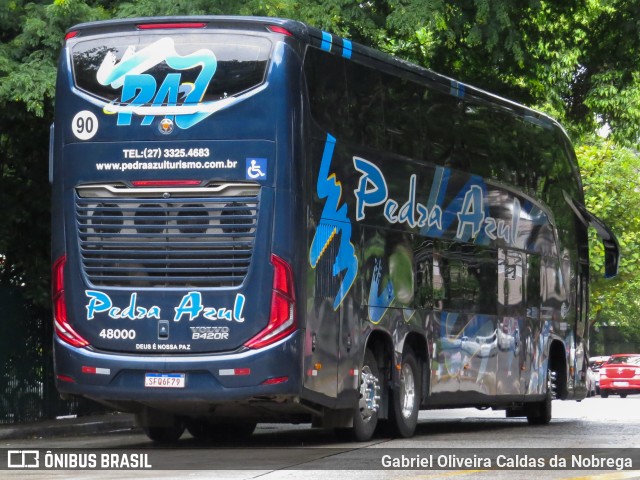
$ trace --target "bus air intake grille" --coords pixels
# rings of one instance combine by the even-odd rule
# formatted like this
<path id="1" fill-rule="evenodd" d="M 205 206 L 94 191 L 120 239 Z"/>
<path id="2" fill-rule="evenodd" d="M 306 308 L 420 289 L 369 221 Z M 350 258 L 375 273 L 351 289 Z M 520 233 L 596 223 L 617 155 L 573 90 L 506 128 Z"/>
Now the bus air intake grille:
<path id="1" fill-rule="evenodd" d="M 77 229 L 83 270 L 91 284 L 95 286 L 138 287 L 232 287 L 241 285 L 249 270 L 255 241 L 259 205 L 260 187 L 254 184 L 224 183 L 194 188 L 132 188 L 119 184 L 93 185 L 77 187 L 75 196 Z"/>

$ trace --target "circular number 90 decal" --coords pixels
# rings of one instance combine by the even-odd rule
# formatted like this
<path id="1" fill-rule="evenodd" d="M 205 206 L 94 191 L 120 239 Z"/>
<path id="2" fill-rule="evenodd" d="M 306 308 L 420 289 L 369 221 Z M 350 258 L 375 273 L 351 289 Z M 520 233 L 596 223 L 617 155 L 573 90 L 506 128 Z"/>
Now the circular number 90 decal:
<path id="1" fill-rule="evenodd" d="M 75 137 L 81 140 L 89 140 L 97 133 L 98 127 L 98 120 L 95 114 L 90 111 L 85 110 L 77 113 L 72 120 L 72 130 Z"/>

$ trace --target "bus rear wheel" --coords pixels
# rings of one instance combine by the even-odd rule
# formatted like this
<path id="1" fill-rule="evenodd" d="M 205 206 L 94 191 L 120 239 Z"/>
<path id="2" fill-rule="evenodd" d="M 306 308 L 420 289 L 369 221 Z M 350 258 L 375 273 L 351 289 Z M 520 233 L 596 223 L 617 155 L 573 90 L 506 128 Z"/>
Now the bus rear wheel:
<path id="1" fill-rule="evenodd" d="M 360 376 L 359 398 L 353 414 L 353 426 L 351 430 L 351 434 L 354 439 L 358 441 L 368 441 L 373 435 L 378 423 L 378 414 L 380 403 L 380 395 L 382 383 L 376 357 L 370 349 L 366 349 L 364 360 Z"/>
<path id="2" fill-rule="evenodd" d="M 393 390 L 390 397 L 391 403 L 389 427 L 393 436 L 405 438 L 413 436 L 417 425 L 420 403 L 421 381 L 421 373 L 416 359 L 412 350 L 408 348 L 403 355 L 400 370 L 400 383 L 399 388 Z"/>
<path id="3" fill-rule="evenodd" d="M 169 425 L 156 426 L 146 425 L 142 425 L 142 428 L 147 437 L 153 441 L 159 443 L 172 443 L 177 441 L 182 435 L 185 429 L 184 423 L 176 418 L 175 424 Z"/>

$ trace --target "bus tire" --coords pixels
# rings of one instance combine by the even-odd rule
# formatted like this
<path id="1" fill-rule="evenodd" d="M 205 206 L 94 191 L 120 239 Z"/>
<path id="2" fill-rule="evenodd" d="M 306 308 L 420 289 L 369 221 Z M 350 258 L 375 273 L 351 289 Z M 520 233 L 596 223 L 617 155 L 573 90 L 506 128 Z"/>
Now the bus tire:
<path id="1" fill-rule="evenodd" d="M 363 442 L 371 439 L 376 429 L 378 422 L 378 413 L 380 402 L 380 393 L 382 390 L 382 383 L 376 357 L 370 349 L 366 349 L 363 364 L 360 374 L 359 398 L 353 414 L 353 426 L 351 430 L 351 435 L 354 440 Z"/>
<path id="2" fill-rule="evenodd" d="M 192 436 L 198 440 L 212 442 L 227 440 L 243 440 L 248 438 L 253 434 L 258 422 L 252 422 L 238 423 L 209 421 L 205 419 L 190 419 L 186 425 L 187 430 Z"/>
<path id="3" fill-rule="evenodd" d="M 182 435 L 185 429 L 184 423 L 180 420 L 177 417 L 172 425 L 153 426 L 147 425 L 143 425 L 142 428 L 147 437 L 153 441 L 159 443 L 172 443 L 177 441 Z"/>
<path id="4" fill-rule="evenodd" d="M 609 392 L 605 390 L 601 390 L 600 394 L 601 398 L 608 398 L 609 394 Z"/>
<path id="5" fill-rule="evenodd" d="M 210 441 L 211 439 L 212 428 L 208 421 L 201 419 L 194 419 L 192 418 L 187 420 L 186 425 L 186 429 L 195 439 L 203 441 Z"/>
<path id="6" fill-rule="evenodd" d="M 620 394 L 620 398 L 625 398 L 627 397 L 627 393 L 620 393 L 619 396 Z"/>
<path id="7" fill-rule="evenodd" d="M 533 402 L 528 405 L 526 409 L 527 413 L 527 420 L 530 425 L 545 425 L 551 422 L 552 414 L 552 407 L 553 391 L 552 378 L 550 370 L 547 370 L 546 395 L 545 399 L 539 402 Z"/>
<path id="8" fill-rule="evenodd" d="M 396 437 L 408 438 L 414 435 L 417 423 L 420 406 L 421 378 L 421 373 L 416 359 L 412 350 L 408 347 L 404 352 L 401 364 L 400 375 L 400 384 L 398 388 L 391 391 L 390 400 L 390 416 L 389 423 L 390 433 Z"/>

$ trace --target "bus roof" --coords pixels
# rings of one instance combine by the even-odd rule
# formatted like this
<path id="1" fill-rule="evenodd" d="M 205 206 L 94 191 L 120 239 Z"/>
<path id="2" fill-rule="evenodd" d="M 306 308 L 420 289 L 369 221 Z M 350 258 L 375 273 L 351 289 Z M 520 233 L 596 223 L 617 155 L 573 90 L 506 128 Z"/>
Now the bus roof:
<path id="1" fill-rule="evenodd" d="M 458 81 L 424 67 L 329 33 L 296 20 L 272 17 L 246 16 L 212 16 L 179 16 L 145 17 L 99 21 L 78 24 L 67 30 L 67 34 L 74 32 L 81 37 L 85 32 L 92 35 L 139 31 L 154 25 L 158 28 L 178 28 L 182 24 L 202 24 L 193 28 L 211 29 L 248 30 L 266 33 L 270 32 L 268 28 L 275 26 L 283 28 L 295 38 L 304 43 L 313 45 L 333 54 L 345 56 L 345 49 L 349 48 L 348 57 L 392 73 L 398 70 L 421 79 L 442 85 L 449 90 L 450 94 L 461 99 L 469 97 L 488 102 L 506 110 L 528 122 L 556 132 L 564 144 L 572 164 L 571 167 L 578 182 L 581 182 L 574 151 L 566 131 L 557 121 L 543 113 L 482 89 Z"/>
<path id="2" fill-rule="evenodd" d="M 89 31 L 93 34 L 138 31 L 141 25 L 174 25 L 196 23 L 206 23 L 201 28 L 252 30 L 266 32 L 269 26 L 276 26 L 284 28 L 296 38 L 304 42 L 316 45 L 326 41 L 338 47 L 343 47 L 345 40 L 338 36 L 328 33 L 299 21 L 273 17 L 229 16 L 166 16 L 164 17 L 145 17 L 89 22 L 78 24 L 68 29 L 66 33 Z M 545 114 L 508 99 L 456 80 L 410 62 L 349 40 L 349 46 L 353 55 L 378 62 L 381 68 L 386 65 L 404 70 L 429 80 L 444 84 L 453 89 L 452 94 L 460 96 L 471 96 L 483 99 L 510 109 L 536 124 L 550 128 L 558 128 L 566 135 L 562 126 L 556 121 Z"/>

